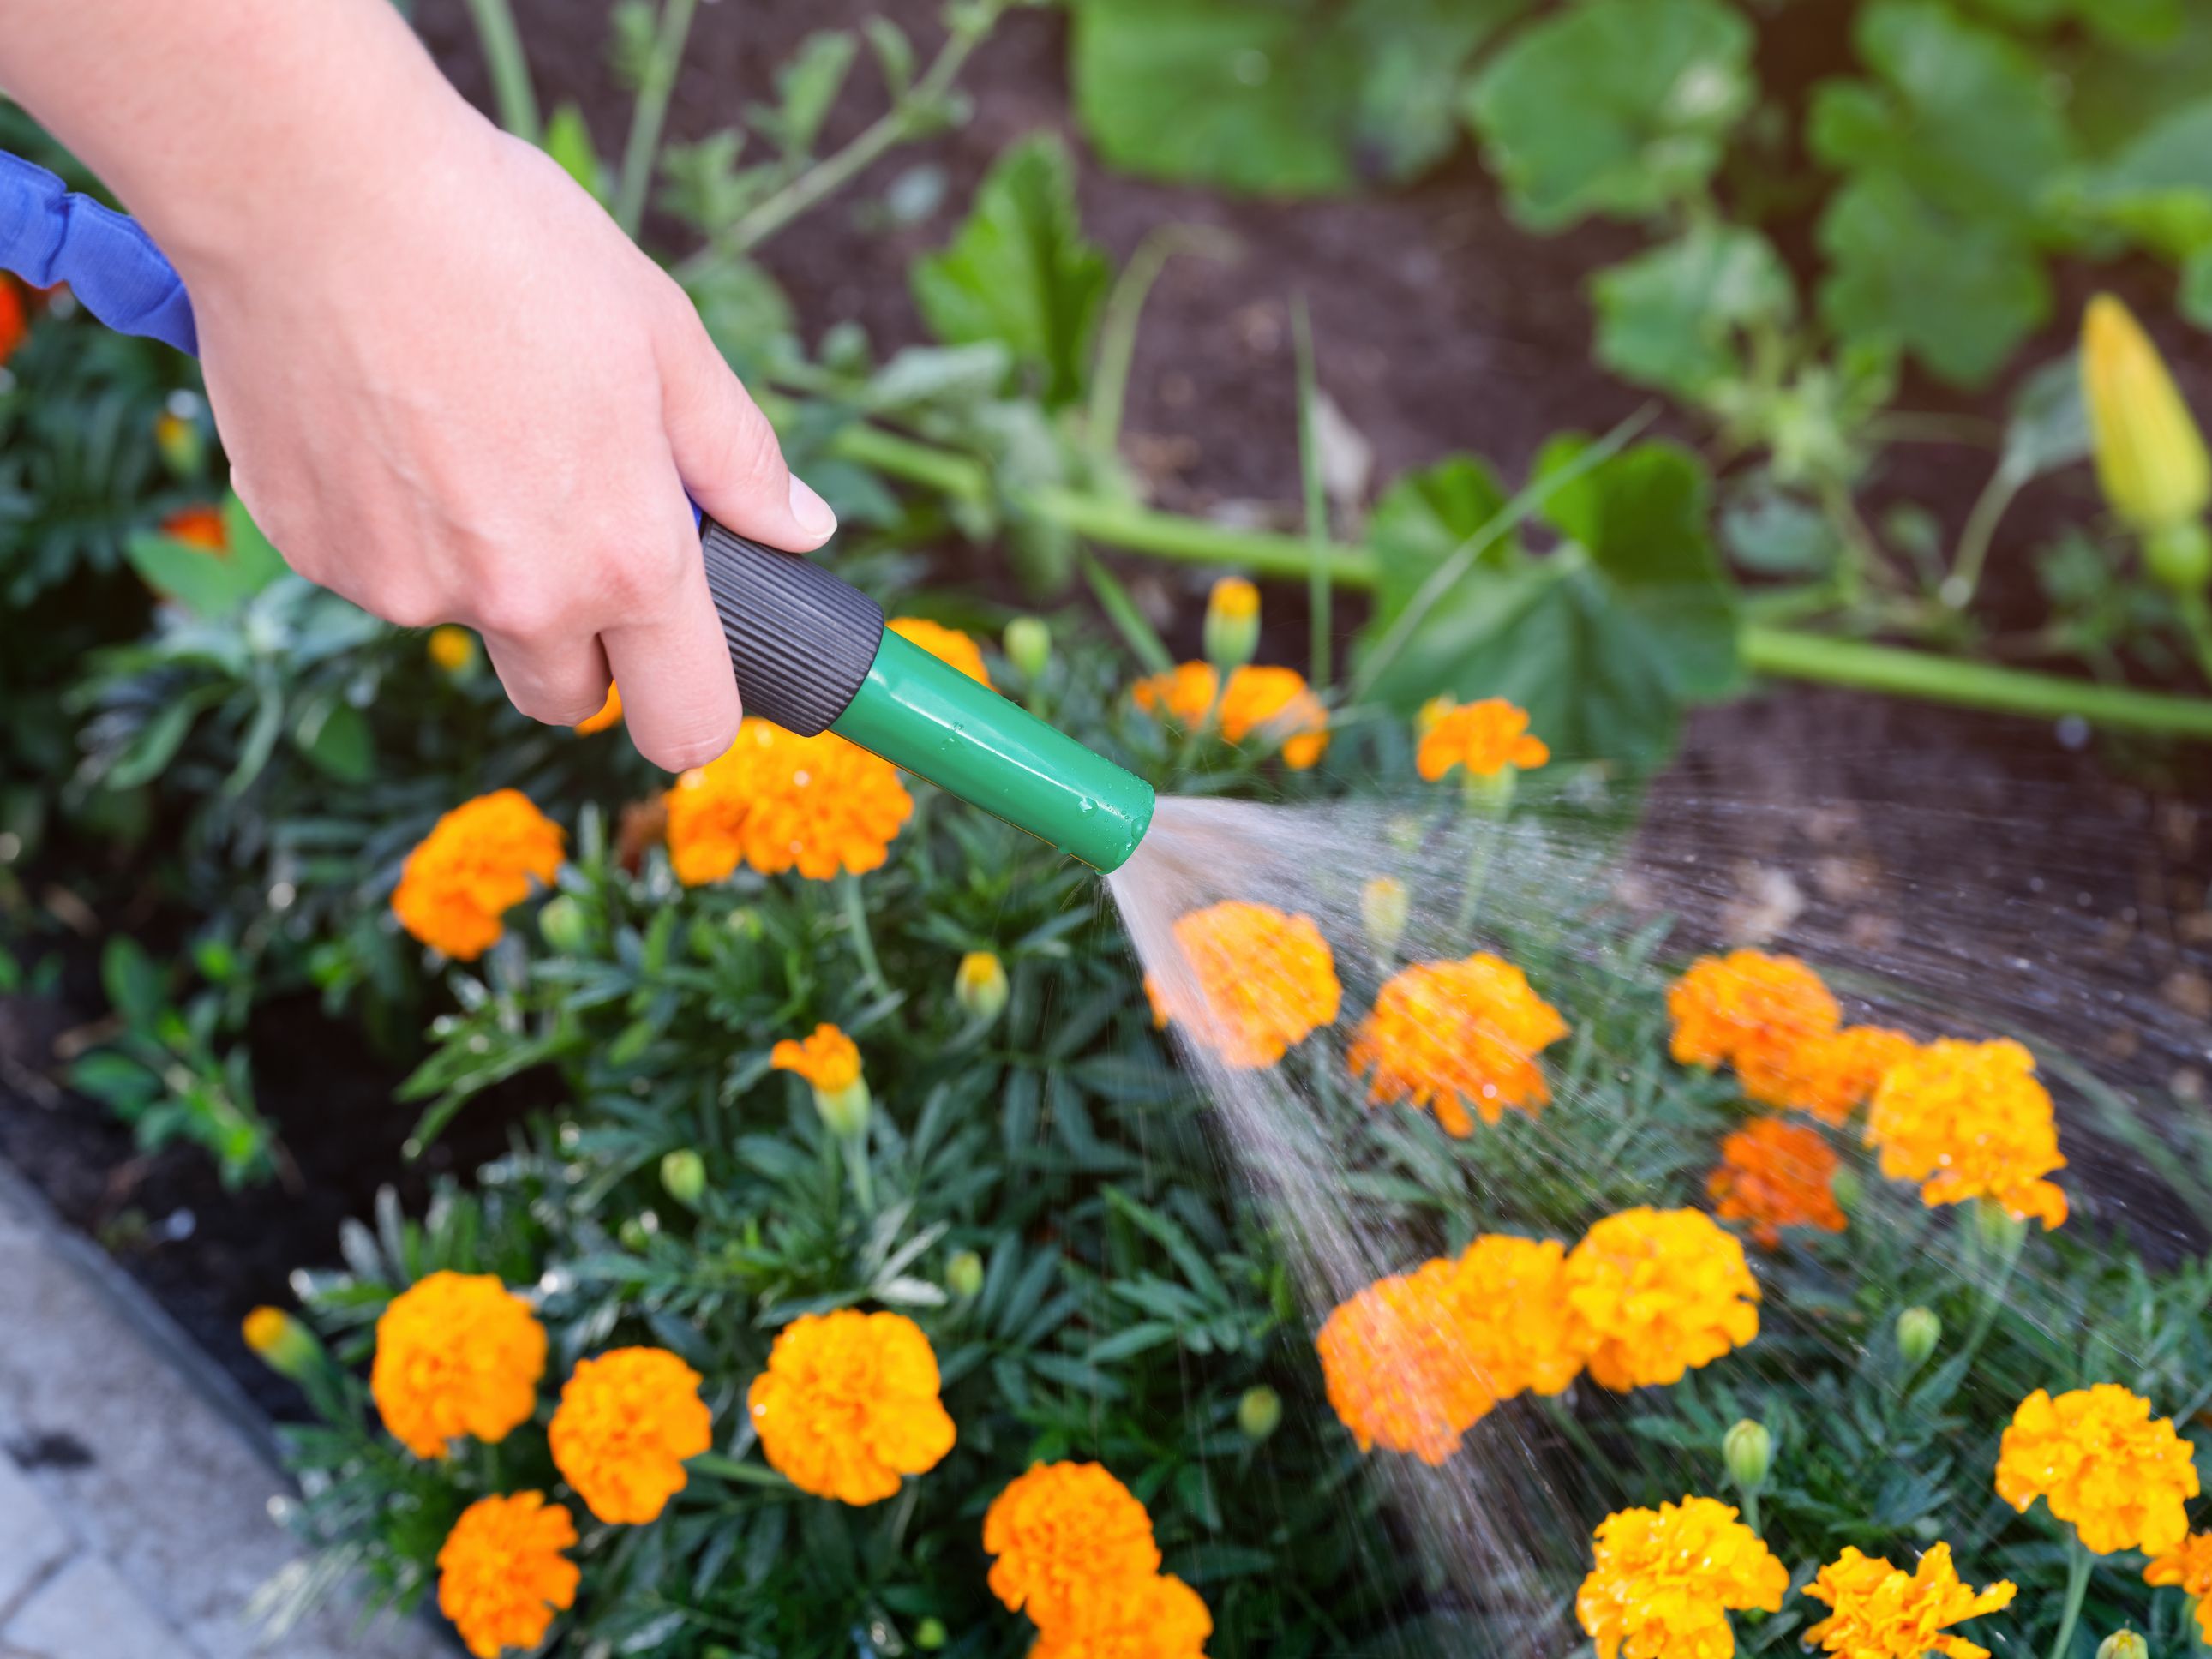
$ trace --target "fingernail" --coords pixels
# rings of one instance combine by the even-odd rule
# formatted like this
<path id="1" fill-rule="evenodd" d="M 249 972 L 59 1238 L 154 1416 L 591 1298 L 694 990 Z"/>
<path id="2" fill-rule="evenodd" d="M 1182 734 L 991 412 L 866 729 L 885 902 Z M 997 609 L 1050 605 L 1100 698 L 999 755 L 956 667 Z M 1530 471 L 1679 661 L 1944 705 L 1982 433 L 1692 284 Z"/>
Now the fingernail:
<path id="1" fill-rule="evenodd" d="M 834 532 L 838 526 L 836 515 L 826 501 L 804 481 L 794 475 L 791 479 L 789 492 L 789 509 L 800 528 L 811 536 L 825 538 Z"/>

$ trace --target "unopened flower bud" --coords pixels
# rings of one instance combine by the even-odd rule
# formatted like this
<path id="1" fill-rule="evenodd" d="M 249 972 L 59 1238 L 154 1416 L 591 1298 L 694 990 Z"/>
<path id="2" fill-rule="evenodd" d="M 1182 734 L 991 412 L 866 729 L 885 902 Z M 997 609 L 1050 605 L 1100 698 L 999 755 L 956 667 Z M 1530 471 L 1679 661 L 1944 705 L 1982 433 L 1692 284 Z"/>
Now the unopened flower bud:
<path id="1" fill-rule="evenodd" d="M 963 956 L 956 973 L 955 992 L 957 1003 L 971 1019 L 986 1024 L 997 1019 L 1006 1006 L 1010 994 L 1007 978 L 1001 959 L 992 951 L 974 951 Z"/>
<path id="2" fill-rule="evenodd" d="M 2004 1205 L 1992 1198 L 1983 1198 L 1975 1204 L 1975 1223 L 1979 1242 L 1985 1254 L 1993 1260 L 2002 1260 L 2021 1247 L 2028 1224 L 2025 1218 L 2012 1214 Z"/>
<path id="3" fill-rule="evenodd" d="M 1237 1415 L 1239 1429 L 1247 1438 L 1255 1443 L 1266 1441 L 1279 1425 L 1283 1413 L 1282 1401 L 1278 1393 L 1271 1388 L 1262 1385 L 1247 1389 L 1240 1398 Z"/>
<path id="4" fill-rule="evenodd" d="M 850 1084 L 830 1091 L 817 1086 L 813 1091 L 814 1103 L 825 1126 L 842 1140 L 852 1141 L 865 1133 L 872 1108 L 872 1096 L 864 1077 L 856 1077 Z"/>
<path id="5" fill-rule="evenodd" d="M 1250 662 L 1256 651 L 1259 631 L 1259 593 L 1253 582 L 1240 577 L 1224 577 L 1214 583 L 1207 603 L 1203 631 L 1203 650 L 1206 660 L 1224 674 Z"/>
<path id="6" fill-rule="evenodd" d="M 706 1168 L 702 1156 L 692 1148 L 681 1148 L 665 1153 L 659 1163 L 660 1182 L 670 1196 L 688 1207 L 696 1207 L 706 1186 Z"/>
<path id="7" fill-rule="evenodd" d="M 1838 1206 L 1848 1215 L 1856 1214 L 1864 1194 L 1864 1184 L 1856 1170 L 1849 1164 L 1841 1164 L 1836 1170 L 1831 1180 L 1831 1192 Z"/>
<path id="8" fill-rule="evenodd" d="M 963 1250 L 955 1254 L 947 1263 L 945 1285 L 955 1297 L 963 1301 L 973 1299 L 982 1290 L 985 1276 L 985 1265 L 980 1255 L 972 1250 Z"/>
<path id="9" fill-rule="evenodd" d="M 242 1334 L 247 1346 L 271 1370 L 298 1382 L 323 1363 L 323 1352 L 316 1337 L 301 1320 L 278 1309 L 266 1305 L 255 1307 L 242 1321 Z"/>
<path id="10" fill-rule="evenodd" d="M 447 623 L 432 629 L 426 641 L 426 652 L 433 665 L 451 677 L 459 678 L 472 671 L 477 660 L 478 649 L 475 635 L 464 628 Z"/>
<path id="11" fill-rule="evenodd" d="M 1394 877 L 1378 876 L 1364 884 L 1361 896 L 1361 915 L 1366 936 L 1376 956 L 1387 958 L 1394 955 L 1406 927 L 1409 913 L 1409 898 L 1404 884 Z"/>
<path id="12" fill-rule="evenodd" d="M 730 932 L 749 941 L 757 941 L 765 936 L 765 925 L 758 911 L 750 906 L 738 908 L 730 912 L 724 924 Z"/>
<path id="13" fill-rule="evenodd" d="M 1895 1330 L 1899 1353 L 1908 1366 L 1916 1369 L 1926 1363 L 1935 1352 L 1942 1334 L 1942 1322 L 1938 1315 L 1925 1306 L 1915 1305 L 1904 1310 L 1897 1317 Z"/>
<path id="14" fill-rule="evenodd" d="M 1771 1468 L 1774 1443 L 1771 1431 L 1761 1423 L 1748 1419 L 1738 1421 L 1727 1431 L 1723 1443 L 1723 1459 L 1729 1476 L 1740 1491 L 1748 1495 L 1763 1489 Z"/>
<path id="15" fill-rule="evenodd" d="M 206 448 L 204 434 L 197 418 L 174 409 L 167 409 L 155 418 L 154 439 L 164 465 L 173 476 L 180 479 L 196 478 L 203 469 Z"/>
<path id="16" fill-rule="evenodd" d="M 2142 1636 L 2130 1629 L 2123 1629 L 2106 1637 L 2097 1649 L 2096 1659 L 2149 1659 L 2148 1644 Z"/>
<path id="17" fill-rule="evenodd" d="M 540 908 L 538 923 L 541 938 L 553 950 L 563 955 L 574 955 L 581 951 L 588 943 L 589 921 L 581 904 L 573 895 L 556 894 Z"/>
<path id="18" fill-rule="evenodd" d="M 934 1651 L 944 1648 L 949 1640 L 949 1632 L 942 1620 L 933 1616 L 922 1619 L 915 1628 L 915 1640 L 916 1647 L 926 1651 Z"/>
<path id="19" fill-rule="evenodd" d="M 1008 661 L 1024 679 L 1033 682 L 1044 676 L 1049 665 L 1053 650 L 1049 626 L 1039 618 L 1025 616 L 1014 618 L 1005 627 L 1002 645 Z"/>
<path id="20" fill-rule="evenodd" d="M 2112 512 L 2141 537 L 2153 538 L 2201 519 L 2212 500 L 2212 463 L 2201 433 L 2156 349 L 2125 306 L 2110 295 L 2093 297 L 2085 313 L 2081 350 L 2082 389 L 2099 481 Z"/>

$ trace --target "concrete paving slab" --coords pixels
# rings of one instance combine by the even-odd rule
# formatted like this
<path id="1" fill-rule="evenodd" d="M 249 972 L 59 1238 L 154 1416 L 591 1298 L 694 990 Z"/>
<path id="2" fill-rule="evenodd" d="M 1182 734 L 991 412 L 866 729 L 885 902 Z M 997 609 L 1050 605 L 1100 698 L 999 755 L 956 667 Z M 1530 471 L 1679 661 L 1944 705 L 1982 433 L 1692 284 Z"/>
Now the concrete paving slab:
<path id="1" fill-rule="evenodd" d="M 26 1659 L 149 1659 L 150 1656 L 175 1654 L 178 1659 L 205 1659 L 200 1650 L 184 1643 L 104 1559 L 91 1554 L 78 1554 L 46 1580 L 0 1632 L 0 1656 Z"/>

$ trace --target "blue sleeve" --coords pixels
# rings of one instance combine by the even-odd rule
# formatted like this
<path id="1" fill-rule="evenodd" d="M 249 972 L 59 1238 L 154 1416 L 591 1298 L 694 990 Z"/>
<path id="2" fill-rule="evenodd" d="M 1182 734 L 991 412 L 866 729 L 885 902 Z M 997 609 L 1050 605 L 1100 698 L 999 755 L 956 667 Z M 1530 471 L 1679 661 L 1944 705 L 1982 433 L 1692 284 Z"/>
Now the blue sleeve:
<path id="1" fill-rule="evenodd" d="M 179 276 L 137 222 L 83 196 L 70 193 L 57 175 L 13 155 L 0 152 L 0 268 L 40 289 L 65 282 L 78 301 L 100 322 L 118 331 L 151 337 L 196 355 L 197 336 L 190 301 Z"/>

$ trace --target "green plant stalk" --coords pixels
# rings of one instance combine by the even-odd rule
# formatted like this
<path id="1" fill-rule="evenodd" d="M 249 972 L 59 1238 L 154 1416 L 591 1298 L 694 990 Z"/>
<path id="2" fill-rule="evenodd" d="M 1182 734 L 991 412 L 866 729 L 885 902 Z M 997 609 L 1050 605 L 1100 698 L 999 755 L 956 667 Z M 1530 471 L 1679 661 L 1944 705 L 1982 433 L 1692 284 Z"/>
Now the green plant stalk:
<path id="1" fill-rule="evenodd" d="M 612 213 L 619 227 L 635 240 L 641 225 L 658 159 L 670 100 L 696 14 L 698 0 L 665 0 L 654 44 L 635 97 Z"/>
<path id="2" fill-rule="evenodd" d="M 1119 276 L 1108 300 L 1100 327 L 1085 424 L 1085 445 L 1102 465 L 1115 463 L 1139 325 L 1148 295 L 1169 261 L 1179 253 L 1192 252 L 1224 258 L 1230 239 L 1209 228 L 1173 225 L 1158 228 L 1146 234 Z"/>
<path id="3" fill-rule="evenodd" d="M 868 986 L 878 995 L 888 996 L 890 992 L 876 952 L 866 912 L 865 901 L 859 878 L 848 870 L 839 877 L 840 899 L 856 957 Z"/>
<path id="4" fill-rule="evenodd" d="M 541 128 L 538 107 L 525 51 L 507 0 L 467 0 L 468 8 L 484 58 L 501 125 L 514 136 L 534 145 L 540 141 Z"/>
<path id="5" fill-rule="evenodd" d="M 2093 1559 L 2076 1532 L 2069 1536 L 2069 1577 L 2062 1619 L 2048 1659 L 2066 1659 L 2082 1611 Z"/>
<path id="6" fill-rule="evenodd" d="M 1963 611 L 1977 592 L 1997 526 L 2025 482 L 2011 467 L 2000 464 L 1974 503 L 1960 537 L 1948 579 L 1942 585 L 1940 598 L 1954 611 Z"/>
<path id="7" fill-rule="evenodd" d="M 1328 542 L 1329 529 L 1325 484 L 1319 453 L 1317 425 L 1317 380 L 1309 309 L 1303 293 L 1293 301 L 1292 317 L 1297 382 L 1297 427 L 1306 539 L 1313 553 L 1309 564 L 1309 598 L 1310 619 L 1310 678 L 1315 688 L 1324 688 L 1330 683 L 1333 641 L 1331 576 L 1328 562 L 1318 555 Z"/>

